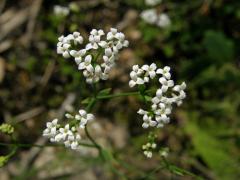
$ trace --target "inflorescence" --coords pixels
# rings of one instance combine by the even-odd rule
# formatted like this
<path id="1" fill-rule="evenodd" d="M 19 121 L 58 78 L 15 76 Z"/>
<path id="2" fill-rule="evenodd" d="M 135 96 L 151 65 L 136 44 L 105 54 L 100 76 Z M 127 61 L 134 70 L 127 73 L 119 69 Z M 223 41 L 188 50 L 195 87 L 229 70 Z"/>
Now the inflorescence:
<path id="1" fill-rule="evenodd" d="M 57 44 L 57 53 L 62 55 L 65 58 L 74 58 L 79 70 L 82 71 L 87 83 L 92 84 L 97 82 L 100 80 L 107 80 L 109 77 L 109 72 L 115 64 L 119 51 L 123 48 L 128 46 L 129 42 L 125 39 L 125 35 L 114 28 L 111 28 L 109 32 L 106 33 L 102 30 L 93 29 L 90 33 L 87 43 L 84 43 L 84 39 L 80 32 L 74 32 L 65 36 L 58 37 L 59 42 Z M 186 86 L 185 81 L 179 85 L 174 85 L 174 81 L 171 78 L 170 67 L 166 66 L 162 69 L 157 67 L 155 63 L 150 64 L 139 67 L 139 65 L 133 65 L 130 75 L 129 87 L 139 86 L 139 90 L 145 101 L 147 101 L 144 96 L 147 95 L 150 100 L 152 105 L 147 110 L 139 109 L 137 113 L 143 116 L 143 128 L 155 127 L 159 128 L 170 122 L 170 116 L 174 103 L 179 107 L 186 96 L 185 90 Z M 85 128 L 87 123 L 95 119 L 94 115 L 86 112 L 85 110 L 81 109 L 78 114 L 74 115 L 68 113 L 64 115 L 70 122 L 64 125 L 58 123 L 58 118 L 46 123 L 47 128 L 43 131 L 43 135 L 49 138 L 51 142 L 59 142 L 74 150 L 79 150 L 81 143 L 81 137 L 79 133 L 80 130 Z M 170 21 L 165 13 L 157 17 L 155 10 L 151 9 L 142 16 L 153 24 L 157 22 L 158 25 L 162 27 L 169 25 Z M 156 136 L 150 134 L 148 138 L 148 142 L 142 146 L 144 153 L 148 158 L 152 158 L 152 152 L 156 149 L 157 145 L 155 141 Z M 145 84 L 156 78 L 157 77 L 161 87 L 157 89 L 153 98 L 146 94 L 146 88 Z M 160 0 L 148 0 L 148 4 L 160 3 Z M 144 89 L 140 90 L 142 86 Z"/>
<path id="2" fill-rule="evenodd" d="M 69 15 L 70 11 L 68 7 L 61 6 L 59 5 L 55 5 L 54 8 L 54 14 L 57 16 L 65 17 Z"/>
<path id="3" fill-rule="evenodd" d="M 111 28 L 107 35 L 103 30 L 99 30 L 93 29 L 90 33 L 88 40 L 88 42 L 84 47 L 79 49 L 79 46 L 84 44 L 84 39 L 79 32 L 75 32 L 66 36 L 62 36 L 58 38 L 59 42 L 57 44 L 57 53 L 62 55 L 65 58 L 73 57 L 80 71 L 83 71 L 83 74 L 86 79 L 86 82 L 90 84 L 98 82 L 100 80 L 107 80 L 109 77 L 109 73 L 112 68 L 115 64 L 119 51 L 123 48 L 128 46 L 129 42 L 125 39 L 125 35 L 121 32 L 114 28 Z"/>
<path id="4" fill-rule="evenodd" d="M 166 28 L 170 26 L 171 25 L 171 21 L 169 15 L 163 12 L 159 12 L 157 8 L 154 6 L 158 6 L 162 1 L 163 0 L 145 0 L 145 4 L 148 6 L 150 6 L 152 7 L 141 12 L 140 17 L 147 23 L 152 24 L 150 25 L 155 25 L 161 28 Z"/>
<path id="5" fill-rule="evenodd" d="M 162 69 L 161 68 L 157 68 L 156 64 L 152 63 L 151 65 L 144 65 L 140 68 L 138 65 L 134 65 L 130 74 L 131 79 L 128 86 L 133 87 L 136 85 L 142 85 L 149 82 L 150 79 L 154 79 L 158 74 L 158 78 L 161 88 L 157 89 L 156 94 L 151 100 L 151 107 L 147 110 L 139 109 L 137 113 L 143 116 L 143 121 L 142 128 L 155 127 L 162 127 L 166 124 L 170 122 L 169 116 L 171 113 L 173 104 L 180 106 L 182 103 L 182 101 L 186 96 L 185 90 L 186 86 L 185 81 L 179 85 L 174 85 L 174 81 L 172 79 L 171 81 L 170 67 L 166 66 Z"/>
<path id="6" fill-rule="evenodd" d="M 46 123 L 46 128 L 43 132 L 43 136 L 45 136 L 49 138 L 51 142 L 58 142 L 62 143 L 67 147 L 68 147 L 74 150 L 78 150 L 80 147 L 79 142 L 80 144 L 81 137 L 78 131 L 81 129 L 84 129 L 87 123 L 94 120 L 94 115 L 86 112 L 86 111 L 82 109 L 78 111 L 80 112 L 74 116 L 68 113 L 64 116 L 71 122 L 64 125 L 62 125 L 58 123 L 58 119 L 54 119 L 53 121 L 49 122 Z"/>
<path id="7" fill-rule="evenodd" d="M 142 148 L 143 152 L 146 157 L 151 158 L 153 153 L 151 152 L 155 149 L 156 149 L 157 146 L 156 143 L 152 142 L 154 143 L 149 143 L 148 141 L 148 143 L 142 146 Z"/>
<path id="8" fill-rule="evenodd" d="M 163 1 L 161 0 L 145 0 L 145 4 L 149 6 L 155 6 L 161 3 Z"/>
<path id="9" fill-rule="evenodd" d="M 142 15 L 140 15 L 143 20 L 148 23 L 153 25 L 157 25 L 158 27 L 165 28 L 169 26 L 170 26 L 171 22 L 170 18 L 169 17 L 166 13 L 158 13 L 156 9 L 146 9 L 148 10 L 144 10 L 141 14 Z"/>

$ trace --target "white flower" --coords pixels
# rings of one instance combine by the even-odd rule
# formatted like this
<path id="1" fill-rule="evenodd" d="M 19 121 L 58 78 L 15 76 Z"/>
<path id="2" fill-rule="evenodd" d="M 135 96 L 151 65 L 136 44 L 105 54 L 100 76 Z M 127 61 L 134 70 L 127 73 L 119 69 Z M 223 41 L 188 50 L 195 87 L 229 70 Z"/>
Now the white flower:
<path id="1" fill-rule="evenodd" d="M 60 128 L 59 131 L 61 133 L 63 140 L 64 138 L 65 140 L 68 135 L 72 135 L 72 132 L 71 132 L 69 124 L 67 124 L 67 126 L 66 124 L 64 128 Z"/>
<path id="2" fill-rule="evenodd" d="M 103 48 L 107 48 L 108 46 L 108 45 L 107 41 L 100 41 L 98 44 L 99 46 Z"/>
<path id="3" fill-rule="evenodd" d="M 139 85 L 144 84 L 144 80 L 142 78 L 135 76 L 130 77 L 133 79 L 129 81 L 129 85 L 130 87 L 134 87 L 135 85 Z"/>
<path id="4" fill-rule="evenodd" d="M 154 150 L 157 146 L 157 144 L 156 143 L 152 143 L 151 146 Z"/>
<path id="5" fill-rule="evenodd" d="M 98 44 L 100 41 L 100 36 L 98 36 L 90 35 L 89 38 L 89 42 L 91 42 L 87 44 L 86 47 L 87 50 L 94 49 L 98 49 Z"/>
<path id="6" fill-rule="evenodd" d="M 58 119 L 55 119 L 51 122 L 47 122 L 46 124 L 47 128 L 43 131 L 43 136 L 47 136 L 50 140 L 52 142 L 56 142 L 63 143 L 65 146 L 74 150 L 78 150 L 80 147 L 80 143 L 81 137 L 78 133 L 78 129 L 79 130 L 86 127 L 85 126 L 88 122 L 93 120 L 94 119 L 94 115 L 86 112 L 85 110 L 81 109 L 80 111 L 79 109 L 79 114 L 75 115 L 75 116 L 68 113 L 65 114 L 65 117 L 71 122 L 66 124 L 65 126 L 60 126 L 62 125 L 58 124 Z"/>
<path id="7" fill-rule="evenodd" d="M 150 115 L 145 114 L 144 116 L 143 114 L 143 121 L 144 121 L 142 125 L 143 128 L 154 127 L 158 124 L 157 123 L 155 120 L 152 120 L 152 116 Z"/>
<path id="8" fill-rule="evenodd" d="M 173 87 L 173 90 L 179 92 L 184 91 L 186 87 L 186 83 L 184 81 L 181 85 L 177 85 Z"/>
<path id="9" fill-rule="evenodd" d="M 166 149 L 164 149 L 160 151 L 160 154 L 161 156 L 166 158 L 168 155 L 168 150 Z"/>
<path id="10" fill-rule="evenodd" d="M 101 45 L 101 47 L 107 44 L 104 44 L 104 41 L 101 41 L 101 36 L 103 36 L 105 34 L 103 30 L 99 29 L 101 30 L 99 30 L 94 29 L 90 32 L 89 41 L 91 43 L 87 44 L 86 49 L 98 49 L 98 45 Z"/>
<path id="11" fill-rule="evenodd" d="M 62 54 L 64 58 L 69 58 L 70 56 L 69 51 L 69 47 L 70 49 L 71 45 L 66 43 L 67 44 L 63 44 L 59 43 L 57 47 L 57 52 L 58 54 Z"/>
<path id="12" fill-rule="evenodd" d="M 94 29 L 89 33 L 92 35 L 97 36 L 101 36 L 105 35 L 104 31 L 102 29 L 98 30 Z M 101 38 L 96 38 L 99 39 Z"/>
<path id="13" fill-rule="evenodd" d="M 91 55 L 87 55 L 84 60 L 84 62 L 81 62 L 78 67 L 79 70 L 88 69 L 92 67 L 91 63 L 92 57 Z"/>
<path id="14" fill-rule="evenodd" d="M 151 79 L 152 79 L 156 76 L 156 72 L 155 71 L 157 67 L 155 63 L 153 63 L 149 66 L 150 65 L 144 65 L 143 64 L 142 69 L 146 71 L 147 74 L 145 75 L 148 75 L 148 73 Z"/>
<path id="15" fill-rule="evenodd" d="M 162 84 L 162 88 L 161 88 L 163 92 L 166 92 L 167 91 L 169 87 L 173 87 L 174 86 L 174 82 L 171 80 L 166 80 L 166 78 L 162 77 L 158 79 L 160 80 L 158 81 Z"/>
<path id="16" fill-rule="evenodd" d="M 67 113 L 66 112 L 65 117 L 69 119 L 73 119 L 75 117 L 71 115 L 72 114 Z"/>
<path id="17" fill-rule="evenodd" d="M 146 78 L 154 79 L 157 75 L 161 76 L 159 80 L 161 87 L 156 90 L 155 97 L 152 97 L 151 100 L 152 103 L 149 110 L 139 109 L 137 113 L 143 116 L 143 122 L 142 127 L 144 128 L 155 127 L 160 128 L 169 123 L 170 119 L 169 117 L 172 111 L 172 104 L 181 105 L 184 98 L 186 98 L 186 94 L 184 90 L 186 89 L 186 83 L 184 82 L 179 85 L 174 85 L 174 81 L 170 79 L 171 77 L 170 71 L 170 67 L 166 66 L 163 69 L 159 68 L 158 70 L 156 64 L 152 63 L 151 65 L 143 65 L 140 69 L 138 65 L 134 65 L 130 74 L 131 79 L 129 82 L 129 86 L 132 87 L 140 83 L 136 81 L 139 81 L 144 84 L 146 82 Z M 173 95 L 169 97 L 167 95 Z"/>
<path id="18" fill-rule="evenodd" d="M 100 66 L 104 68 L 104 72 L 107 73 L 109 73 L 111 69 L 115 64 L 115 58 L 113 54 L 111 57 L 109 57 L 104 55 L 103 58 L 104 63 L 100 64 L 102 65 Z"/>
<path id="19" fill-rule="evenodd" d="M 111 48 L 106 48 L 105 51 L 105 56 L 110 57 L 113 55 L 113 52 Z"/>
<path id="20" fill-rule="evenodd" d="M 80 135 L 75 132 L 74 133 L 76 134 L 70 135 L 66 138 L 68 139 L 64 141 L 64 145 L 67 147 L 72 148 L 70 149 L 76 150 L 80 149 L 79 140 L 80 142 L 81 138 Z"/>
<path id="21" fill-rule="evenodd" d="M 112 28 L 111 27 L 110 32 L 107 33 L 107 40 L 110 40 L 114 39 L 117 33 L 118 32 L 116 28 Z"/>
<path id="22" fill-rule="evenodd" d="M 142 109 L 139 109 L 137 113 L 141 115 L 146 115 L 148 112 Z"/>
<path id="23" fill-rule="evenodd" d="M 147 9 L 149 10 L 145 10 L 140 14 L 142 15 L 140 15 L 143 20 L 150 24 L 154 24 L 156 23 L 158 19 L 157 12 L 155 9 Z"/>
<path id="24" fill-rule="evenodd" d="M 145 0 L 145 4 L 149 6 L 154 6 L 159 4 L 163 1 L 161 0 Z"/>
<path id="25" fill-rule="evenodd" d="M 133 65 L 132 70 L 133 68 L 134 73 L 135 71 L 138 76 L 142 74 L 144 72 L 141 68 L 140 69 L 138 65 Z"/>
<path id="26" fill-rule="evenodd" d="M 73 40 L 75 45 L 80 44 L 84 43 L 83 42 L 83 38 L 79 32 L 75 32 L 71 35 L 73 35 Z"/>
<path id="27" fill-rule="evenodd" d="M 148 143 L 143 145 L 142 147 L 143 153 L 147 158 L 151 158 L 153 154 L 152 152 L 155 148 L 156 150 L 157 144 L 153 142 L 148 142 Z"/>
<path id="28" fill-rule="evenodd" d="M 131 68 L 133 69 L 130 73 L 131 80 L 129 81 L 129 85 L 130 87 L 134 87 L 135 85 L 139 85 L 144 84 L 145 81 L 143 76 L 143 78 L 140 76 L 142 75 L 144 71 L 141 69 L 136 65 L 135 65 Z"/>
<path id="29" fill-rule="evenodd" d="M 78 149 L 79 145 L 77 141 L 73 141 L 71 144 L 71 148 L 74 150 Z"/>
<path id="30" fill-rule="evenodd" d="M 149 67 L 149 65 L 143 65 L 140 69 L 138 65 L 134 65 L 132 68 L 132 72 L 131 70 L 130 75 L 131 80 L 129 81 L 129 85 L 130 87 L 134 87 L 135 85 L 139 85 L 149 82 L 149 78 L 153 79 L 156 75 L 156 71 L 155 73 L 157 66 L 156 68 L 156 64 L 152 63 Z"/>
<path id="31" fill-rule="evenodd" d="M 171 77 L 170 71 L 170 67 L 169 66 L 165 66 L 163 69 L 159 68 L 156 72 L 158 74 L 162 74 L 164 78 L 165 77 L 166 79 L 170 79 Z"/>
<path id="32" fill-rule="evenodd" d="M 84 43 L 83 42 L 83 38 L 80 34 L 79 32 L 75 32 L 72 34 L 70 34 L 65 37 L 64 36 L 60 36 L 58 39 L 59 42 L 57 44 L 57 52 L 58 54 L 62 54 L 64 58 L 69 58 L 70 56 L 70 55 L 74 57 L 75 57 L 75 59 L 79 57 L 80 55 L 81 57 L 81 53 L 75 50 L 71 50 L 71 43 L 72 41 L 75 45 L 80 44 Z"/>
<path id="33" fill-rule="evenodd" d="M 161 98 L 163 93 L 162 90 L 163 89 L 157 89 L 156 93 L 156 97 Z"/>
<path id="34" fill-rule="evenodd" d="M 76 115 L 75 118 L 80 121 L 79 126 L 81 128 L 85 128 L 85 126 L 87 123 L 88 122 L 94 120 L 94 118 L 95 118 L 93 114 L 87 113 L 85 110 L 81 109 L 79 111 L 79 115 Z"/>
<path id="35" fill-rule="evenodd" d="M 43 136 L 53 137 L 57 132 L 58 119 L 55 119 L 51 122 L 47 122 L 46 124 L 47 128 L 43 131 Z"/>
<path id="36" fill-rule="evenodd" d="M 122 32 L 118 32 L 115 36 L 118 41 L 117 40 L 116 47 L 118 50 L 123 48 L 124 47 L 128 47 L 129 43 L 126 39 L 125 41 L 125 36 Z"/>
<path id="37" fill-rule="evenodd" d="M 164 13 L 160 14 L 159 14 L 157 22 L 157 25 L 160 27 L 165 28 L 171 25 L 171 21 L 168 15 Z"/>
<path id="38" fill-rule="evenodd" d="M 58 38 L 59 42 L 57 44 L 57 53 L 62 55 L 63 57 L 68 58 L 72 56 L 78 66 L 78 70 L 82 71 L 87 83 L 91 83 L 90 84 L 98 82 L 100 80 L 107 80 L 109 77 L 110 70 L 114 67 L 115 63 L 118 54 L 121 49 L 128 46 L 129 42 L 125 39 L 125 35 L 121 32 L 114 28 L 111 28 L 107 34 L 102 30 L 93 29 L 90 33 L 88 40 L 89 42 L 85 44 L 85 48 L 79 49 L 74 48 L 82 44 L 83 44 L 83 38 L 79 32 L 74 32 L 66 36 L 61 36 Z"/>
<path id="39" fill-rule="evenodd" d="M 156 25 L 161 28 L 166 28 L 171 25 L 171 21 L 169 17 L 166 13 L 162 13 L 158 14 L 156 9 L 148 9 L 141 12 L 140 17 L 147 23 L 154 25 Z M 152 6 L 153 6 L 161 2 L 161 0 L 145 0 L 147 5 Z"/>
<path id="40" fill-rule="evenodd" d="M 150 151 L 144 151 L 144 156 L 145 154 L 147 158 L 152 158 L 152 152 Z"/>
<path id="41" fill-rule="evenodd" d="M 68 15 L 69 13 L 69 8 L 68 7 L 64 7 L 59 5 L 55 5 L 54 8 L 54 14 L 57 16 L 63 16 L 64 17 Z"/>
<path id="42" fill-rule="evenodd" d="M 73 50 L 70 51 L 70 55 L 75 58 L 75 61 L 78 66 L 82 61 L 82 57 L 86 54 L 86 50 L 84 49 L 79 51 Z"/>

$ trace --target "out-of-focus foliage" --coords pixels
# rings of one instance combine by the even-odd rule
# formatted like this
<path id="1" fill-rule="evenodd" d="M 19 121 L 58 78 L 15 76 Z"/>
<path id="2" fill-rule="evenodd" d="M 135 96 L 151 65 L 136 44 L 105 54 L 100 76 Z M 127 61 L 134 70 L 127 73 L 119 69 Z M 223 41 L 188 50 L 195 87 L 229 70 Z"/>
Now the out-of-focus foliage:
<path id="1" fill-rule="evenodd" d="M 6 123 L 0 125 L 0 132 L 6 134 L 12 134 L 14 131 L 14 127 L 9 124 L 4 124 Z"/>

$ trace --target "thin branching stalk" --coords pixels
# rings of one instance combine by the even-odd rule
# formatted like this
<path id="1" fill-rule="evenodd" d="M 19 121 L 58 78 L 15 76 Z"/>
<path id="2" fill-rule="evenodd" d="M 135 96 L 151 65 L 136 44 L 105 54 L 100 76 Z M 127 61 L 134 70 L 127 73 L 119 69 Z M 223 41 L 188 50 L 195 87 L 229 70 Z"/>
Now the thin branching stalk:
<path id="1" fill-rule="evenodd" d="M 31 144 L 15 143 L 0 143 L 0 146 L 14 146 L 23 148 L 32 147 L 44 148 L 45 147 L 56 147 L 61 146 L 63 145 L 57 144 L 47 144 L 43 145 L 37 144 Z M 95 147 L 95 145 L 86 143 L 78 143 L 82 146 L 93 148 Z"/>

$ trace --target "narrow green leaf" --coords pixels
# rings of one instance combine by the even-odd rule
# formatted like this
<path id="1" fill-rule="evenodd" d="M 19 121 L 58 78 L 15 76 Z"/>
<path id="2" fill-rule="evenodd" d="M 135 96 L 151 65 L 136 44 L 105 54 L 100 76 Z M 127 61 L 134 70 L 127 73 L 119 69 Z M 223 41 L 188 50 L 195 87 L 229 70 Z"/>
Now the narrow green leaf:
<path id="1" fill-rule="evenodd" d="M 111 90 L 113 89 L 111 88 L 107 88 L 102 90 L 98 93 L 98 96 L 102 96 L 110 94 Z"/>
<path id="2" fill-rule="evenodd" d="M 101 151 L 103 156 L 105 160 L 110 161 L 112 161 L 114 159 L 112 155 L 108 150 L 104 149 L 101 150 L 103 151 Z"/>
<path id="3" fill-rule="evenodd" d="M 89 104 L 91 100 L 91 98 L 87 98 L 82 101 L 80 102 L 83 104 Z"/>
<path id="4" fill-rule="evenodd" d="M 187 133 L 191 136 L 193 145 L 194 145 L 195 149 L 207 164 L 215 173 L 219 180 L 220 179 L 224 180 L 233 179 L 237 179 L 240 177 L 240 173 L 239 169 L 240 165 L 238 161 L 237 162 L 236 157 L 232 157 L 226 149 L 226 147 L 223 147 L 223 141 L 220 141 L 215 138 L 209 134 L 203 129 L 202 128 L 200 129 L 194 120 L 195 119 L 199 117 L 195 114 L 190 114 L 189 120 L 188 121 L 185 126 L 186 128 Z"/>
<path id="5" fill-rule="evenodd" d="M 8 161 L 9 157 L 7 156 L 0 156 L 0 168 L 4 166 Z"/>

